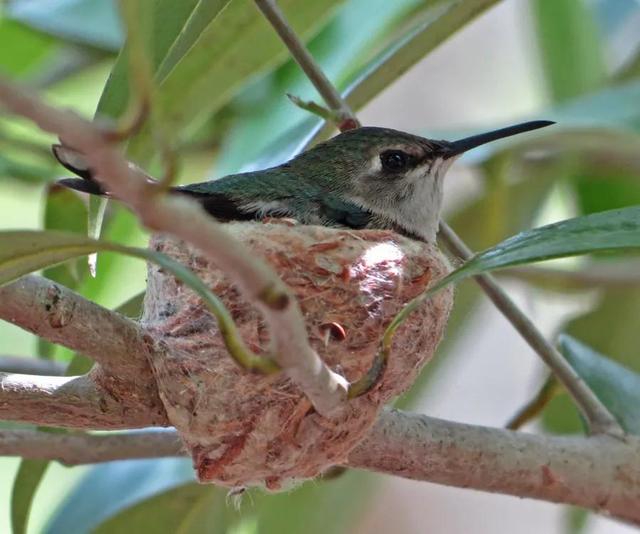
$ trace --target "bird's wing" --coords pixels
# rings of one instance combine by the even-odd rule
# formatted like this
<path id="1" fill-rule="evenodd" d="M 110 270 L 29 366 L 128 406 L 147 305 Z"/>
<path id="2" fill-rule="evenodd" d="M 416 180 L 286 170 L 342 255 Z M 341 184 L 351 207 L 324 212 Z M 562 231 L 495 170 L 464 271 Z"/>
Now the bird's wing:
<path id="1" fill-rule="evenodd" d="M 341 226 L 357 229 L 366 228 L 371 220 L 372 216 L 371 212 L 352 203 L 341 199 L 334 195 L 328 195 L 319 198 L 320 206 L 319 212 L 321 217 L 333 223 L 332 225 Z"/>

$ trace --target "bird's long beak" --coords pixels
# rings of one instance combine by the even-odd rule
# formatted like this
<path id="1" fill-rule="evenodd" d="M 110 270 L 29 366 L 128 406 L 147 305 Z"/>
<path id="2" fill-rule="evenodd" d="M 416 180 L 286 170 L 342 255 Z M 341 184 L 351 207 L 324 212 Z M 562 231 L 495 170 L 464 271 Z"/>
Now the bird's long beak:
<path id="1" fill-rule="evenodd" d="M 445 158 L 451 158 L 459 155 L 469 150 L 484 144 L 500 139 L 545 127 L 556 123 L 554 121 L 539 120 L 522 123 L 496 130 L 464 138 L 450 143 L 447 147 Z"/>

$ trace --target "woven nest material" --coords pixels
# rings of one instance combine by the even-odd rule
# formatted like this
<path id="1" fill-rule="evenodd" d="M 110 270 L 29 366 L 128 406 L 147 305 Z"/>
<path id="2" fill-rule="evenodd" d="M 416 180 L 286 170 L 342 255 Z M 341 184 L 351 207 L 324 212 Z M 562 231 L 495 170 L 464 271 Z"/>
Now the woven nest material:
<path id="1" fill-rule="evenodd" d="M 215 321 L 198 297 L 179 281 L 155 265 L 150 265 L 142 323 L 169 347 L 166 357 L 151 362 L 168 416 L 177 429 L 192 457 L 199 480 L 233 487 L 263 485 L 274 491 L 297 480 L 315 477 L 332 465 L 340 464 L 370 428 L 383 404 L 410 387 L 423 364 L 432 357 L 446 325 L 453 297 L 451 288 L 440 292 L 409 317 L 396 333 L 388 365 L 380 382 L 368 393 L 351 401 L 337 418 L 327 419 L 316 413 L 300 389 L 282 372 L 267 376 L 250 373 L 240 368 L 227 353 Z M 383 331 L 403 305 L 449 271 L 448 263 L 434 246 L 405 238 L 391 231 L 352 231 L 322 227 L 253 223 L 230 223 L 225 228 L 274 268 L 296 296 L 303 312 L 311 345 L 331 368 L 353 382 L 366 373 L 378 349 Z M 228 308 L 245 342 L 255 353 L 267 353 L 270 337 L 259 312 L 245 301 L 216 266 L 185 243 L 162 236 L 154 236 L 150 247 L 174 258 L 195 271 Z"/>

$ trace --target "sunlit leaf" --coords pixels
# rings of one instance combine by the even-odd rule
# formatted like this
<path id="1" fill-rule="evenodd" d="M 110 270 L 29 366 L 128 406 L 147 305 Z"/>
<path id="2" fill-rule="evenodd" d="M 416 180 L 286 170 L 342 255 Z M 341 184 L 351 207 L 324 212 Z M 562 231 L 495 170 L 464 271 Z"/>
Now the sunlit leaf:
<path id="1" fill-rule="evenodd" d="M 559 345 L 562 353 L 574 369 L 590 387 L 628 433 L 640 434 L 640 375 L 597 352 L 570 336 L 564 335 L 559 338 Z"/>

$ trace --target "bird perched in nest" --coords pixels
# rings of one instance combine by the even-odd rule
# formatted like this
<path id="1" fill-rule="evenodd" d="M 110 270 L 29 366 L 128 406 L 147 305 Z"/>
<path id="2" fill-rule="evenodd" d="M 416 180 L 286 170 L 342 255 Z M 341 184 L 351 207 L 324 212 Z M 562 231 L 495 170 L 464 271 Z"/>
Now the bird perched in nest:
<path id="1" fill-rule="evenodd" d="M 189 196 L 198 200 L 206 211 L 221 221 L 252 220 L 281 217 L 294 219 L 303 224 L 360 229 L 390 229 L 407 236 L 427 242 L 435 242 L 443 195 L 443 177 L 454 160 L 464 152 L 488 142 L 551 125 L 552 121 L 531 121 L 454 141 L 432 140 L 396 130 L 376 127 L 363 127 L 347 131 L 300 154 L 286 163 L 264 170 L 226 176 L 216 180 L 174 187 L 171 192 Z M 107 195 L 79 154 L 63 145 L 53 145 L 54 154 L 60 163 L 81 178 L 60 179 L 59 183 L 67 187 L 92 194 Z"/>

